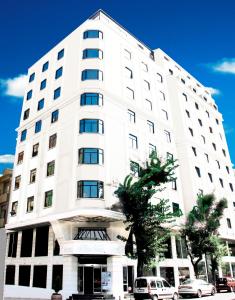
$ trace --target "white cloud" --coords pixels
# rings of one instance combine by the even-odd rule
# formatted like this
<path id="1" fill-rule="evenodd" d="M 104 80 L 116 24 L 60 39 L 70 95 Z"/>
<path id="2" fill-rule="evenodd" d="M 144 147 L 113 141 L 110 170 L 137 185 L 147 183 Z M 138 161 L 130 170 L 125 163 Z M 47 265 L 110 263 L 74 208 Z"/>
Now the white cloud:
<path id="1" fill-rule="evenodd" d="M 0 163 L 5 164 L 10 163 L 14 163 L 14 155 L 8 154 L 4 154 L 6 155 L 0 155 Z"/>
<path id="2" fill-rule="evenodd" d="M 212 95 L 216 96 L 214 95 L 220 95 L 221 94 L 220 90 L 216 89 L 212 87 L 208 87 L 206 88 Z"/>
<path id="3" fill-rule="evenodd" d="M 215 63 L 212 63 L 211 65 L 213 70 L 217 72 L 226 73 L 235 74 L 235 58 L 225 58 Z"/>
<path id="4" fill-rule="evenodd" d="M 16 77 L 13 78 L 3 79 L 0 80 L 1 86 L 4 90 L 4 94 L 8 96 L 19 97 L 23 97 L 24 95 L 25 90 L 27 82 L 27 75 L 21 74 Z"/>

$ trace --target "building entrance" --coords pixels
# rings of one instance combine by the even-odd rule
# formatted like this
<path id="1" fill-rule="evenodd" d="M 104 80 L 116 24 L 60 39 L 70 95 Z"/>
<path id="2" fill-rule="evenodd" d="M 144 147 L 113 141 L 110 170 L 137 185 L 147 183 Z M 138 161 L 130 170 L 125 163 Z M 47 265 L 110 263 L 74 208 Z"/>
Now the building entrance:
<path id="1" fill-rule="evenodd" d="M 102 272 L 107 272 L 107 268 L 106 265 L 79 265 L 78 268 L 78 293 L 83 294 L 94 294 L 103 293 L 104 291 L 102 288 L 102 282 L 101 280 L 102 276 Z"/>

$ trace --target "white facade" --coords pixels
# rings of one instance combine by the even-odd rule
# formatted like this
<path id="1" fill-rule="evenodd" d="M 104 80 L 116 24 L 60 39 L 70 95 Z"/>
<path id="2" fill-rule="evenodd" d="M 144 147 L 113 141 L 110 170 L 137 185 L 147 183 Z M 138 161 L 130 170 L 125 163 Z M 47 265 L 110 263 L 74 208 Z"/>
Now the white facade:
<path id="1" fill-rule="evenodd" d="M 221 234 L 227 239 L 235 240 L 233 196 L 231 186 L 235 188 L 234 177 L 222 125 L 222 116 L 214 107 L 214 102 L 207 90 L 193 78 L 183 70 L 176 69 L 176 63 L 160 50 L 152 51 L 135 38 L 103 12 L 99 11 L 52 49 L 28 70 L 29 80 L 23 105 L 16 150 L 10 210 L 7 227 L 8 233 L 19 231 L 17 247 L 13 256 L 7 251 L 6 266 L 15 266 L 14 281 L 9 274 L 8 282 L 5 286 L 5 297 L 17 297 L 20 293 L 22 297 L 47 298 L 51 295 L 53 266 L 63 266 L 63 292 L 64 300 L 74 293 L 87 293 L 100 292 L 100 280 L 101 272 L 111 272 L 111 285 L 109 293 L 113 294 L 116 298 L 123 297 L 135 274 L 135 262 L 125 257 L 124 244 L 117 238 L 118 234 L 126 235 L 123 223 L 124 218 L 122 214 L 111 209 L 112 205 L 117 202 L 114 192 L 119 184 L 130 171 L 130 161 L 142 164 L 147 158 L 154 146 L 163 159 L 170 154 L 179 160 L 180 166 L 177 170 L 177 188 L 168 186 L 162 195 L 186 212 L 192 207 L 199 189 L 205 192 L 215 192 L 218 197 L 226 197 L 229 201 L 229 208 L 226 212 L 225 220 L 221 227 Z M 193 273 L 189 260 L 177 255 L 174 236 L 172 239 L 172 255 L 157 267 L 157 273 L 174 278 L 175 284 L 179 284 L 178 268 L 187 268 Z M 49 226 L 48 237 L 48 253 L 44 256 L 36 255 L 37 231 L 41 227 Z M 32 248 L 31 255 L 21 257 L 21 232 L 31 228 Z M 110 239 L 74 239 L 80 229 L 91 233 L 98 229 L 107 234 Z M 40 289 L 34 275 L 35 266 L 46 266 L 47 280 Z M 86 97 L 86 105 L 81 105 L 81 95 L 87 93 L 100 93 L 98 105 L 87 105 L 90 100 Z M 22 285 L 19 274 L 20 266 L 30 266 L 29 280 Z M 91 163 L 87 148 L 100 149 L 98 163 Z M 60 256 L 52 255 L 56 239 L 60 244 Z M 81 272 L 85 272 L 86 278 L 97 276 L 90 286 L 88 285 Z M 56 134 L 56 144 L 49 148 L 49 137 Z M 35 124 L 41 120 L 41 130 L 35 134 Z M 200 167 L 202 177 L 198 179 L 194 166 Z M 59 97 L 54 100 L 54 90 L 61 88 Z M 192 127 L 196 135 L 190 138 L 188 127 Z M 213 183 L 209 182 L 206 177 L 208 172 L 212 173 Z M 185 109 L 189 110 L 192 116 L 189 121 L 185 115 Z M 27 130 L 26 140 L 21 141 L 23 130 Z M 44 106 L 38 109 L 38 102 L 44 98 Z M 197 157 L 193 157 L 192 146 L 197 148 Z M 202 134 L 207 139 L 204 146 L 200 140 Z M 232 228 L 228 230 L 226 218 L 230 219 Z M 89 58 L 83 58 L 83 50 L 87 50 Z M 99 124 L 94 122 L 88 124 L 86 120 L 100 120 Z M 205 161 L 204 152 L 209 155 L 209 163 Z M 27 204 L 33 196 L 33 208 Z M 95 186 L 83 187 L 84 181 Z M 8 248 L 13 245 L 8 234 Z M 43 65 L 48 62 L 48 69 L 42 71 Z M 188 101 L 182 99 L 182 92 L 187 95 Z M 91 73 L 83 73 L 84 70 L 98 70 Z M 220 164 L 220 170 L 216 169 L 216 159 Z M 217 150 L 213 150 L 211 143 L 216 143 Z M 129 279 L 123 278 L 123 273 L 127 272 Z M 200 110 L 196 110 L 194 102 L 198 103 Z M 181 83 L 181 77 L 185 78 L 186 84 Z M 80 182 L 79 194 L 76 182 Z M 88 77 L 97 75 L 97 80 Z M 206 114 L 206 109 L 210 115 L 210 120 Z M 222 148 L 226 152 L 226 158 L 222 152 Z M 220 177 L 223 181 L 224 189 L 221 185 Z M 203 127 L 198 123 L 200 117 Z M 208 132 L 211 125 L 213 133 Z M 100 51 L 88 51 L 95 48 Z M 98 58 L 89 57 L 98 54 Z M 23 152 L 23 159 L 18 155 Z M 226 258 L 231 262 L 233 257 Z M 56 70 L 59 77 L 55 78 Z M 83 35 L 88 31 L 88 37 Z M 196 93 L 191 89 L 196 87 Z M 82 160 L 85 154 L 89 156 Z M 51 114 L 58 110 L 58 114 Z M 45 192 L 48 197 L 45 201 Z M 58 60 L 58 52 L 61 56 Z M 203 97 L 207 97 L 207 103 Z"/>

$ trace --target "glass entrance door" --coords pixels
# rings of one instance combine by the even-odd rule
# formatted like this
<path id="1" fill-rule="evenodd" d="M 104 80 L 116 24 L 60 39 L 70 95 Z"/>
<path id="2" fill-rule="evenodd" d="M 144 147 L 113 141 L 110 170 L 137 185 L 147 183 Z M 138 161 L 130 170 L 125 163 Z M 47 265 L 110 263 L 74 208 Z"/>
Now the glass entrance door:
<path id="1" fill-rule="evenodd" d="M 101 281 L 102 272 L 106 272 L 107 271 L 107 267 L 102 265 L 80 265 L 78 268 L 78 293 L 83 294 L 90 294 L 101 293 L 103 292 L 102 288 Z"/>

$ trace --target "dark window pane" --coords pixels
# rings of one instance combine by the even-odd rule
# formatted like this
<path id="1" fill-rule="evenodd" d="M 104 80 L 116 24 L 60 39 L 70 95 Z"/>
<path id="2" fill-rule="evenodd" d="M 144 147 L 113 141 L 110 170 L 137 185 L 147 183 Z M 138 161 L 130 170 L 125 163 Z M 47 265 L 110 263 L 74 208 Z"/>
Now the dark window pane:
<path id="1" fill-rule="evenodd" d="M 46 288 L 47 276 L 47 266 L 45 265 L 46 266 L 42 265 L 44 266 L 34 266 L 33 279 L 33 287 Z"/>
<path id="2" fill-rule="evenodd" d="M 5 284 L 12 285 L 16 284 L 15 283 L 15 266 L 13 265 L 7 265 L 6 268 L 5 280 Z"/>
<path id="3" fill-rule="evenodd" d="M 47 226 L 43 226 L 45 227 L 40 227 L 36 228 L 36 235 L 35 252 L 35 256 L 47 256 L 48 254 L 48 239 L 49 227 Z"/>
<path id="4" fill-rule="evenodd" d="M 31 266 L 27 265 L 23 265 L 25 266 L 19 266 L 19 285 L 22 286 L 30 286 L 30 276 Z"/>
<path id="5" fill-rule="evenodd" d="M 21 249 L 21 253 L 20 256 L 23 257 L 31 257 L 32 255 L 32 247 L 33 233 L 33 229 L 26 229 L 28 230 L 23 230 L 22 233 Z"/>

